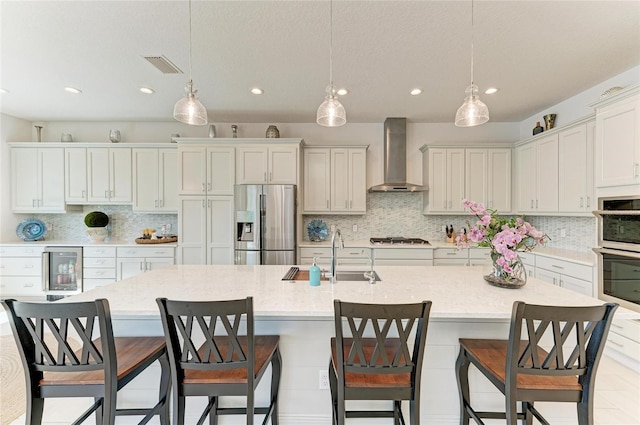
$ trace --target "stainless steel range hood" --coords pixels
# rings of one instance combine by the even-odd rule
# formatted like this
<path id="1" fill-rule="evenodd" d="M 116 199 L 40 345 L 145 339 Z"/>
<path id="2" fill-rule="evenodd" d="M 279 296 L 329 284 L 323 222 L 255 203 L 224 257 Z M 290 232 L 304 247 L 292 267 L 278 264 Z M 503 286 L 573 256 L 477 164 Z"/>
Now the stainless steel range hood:
<path id="1" fill-rule="evenodd" d="M 384 183 L 369 188 L 369 192 L 412 192 L 427 191 L 426 187 L 406 182 L 406 118 L 387 118 L 384 123 Z"/>

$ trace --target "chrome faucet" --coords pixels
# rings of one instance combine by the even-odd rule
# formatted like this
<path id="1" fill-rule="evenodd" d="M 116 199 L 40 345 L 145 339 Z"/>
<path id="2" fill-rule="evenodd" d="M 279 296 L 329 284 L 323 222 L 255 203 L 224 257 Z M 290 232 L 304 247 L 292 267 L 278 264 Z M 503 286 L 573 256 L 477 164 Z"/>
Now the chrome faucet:
<path id="1" fill-rule="evenodd" d="M 364 272 L 363 276 L 368 280 L 370 284 L 375 284 L 376 275 L 374 270 L 373 267 L 373 259 L 371 255 L 370 256 L 366 249 L 365 251 L 363 248 L 362 252 L 369 260 L 370 265 L 370 269 L 368 272 Z"/>
<path id="2" fill-rule="evenodd" d="M 331 254 L 330 277 L 330 282 L 333 283 L 337 282 L 336 275 L 336 264 L 335 245 L 335 240 L 337 235 L 339 239 L 340 248 L 344 250 L 344 244 L 340 230 L 336 228 L 332 235 L 331 242 Z"/>

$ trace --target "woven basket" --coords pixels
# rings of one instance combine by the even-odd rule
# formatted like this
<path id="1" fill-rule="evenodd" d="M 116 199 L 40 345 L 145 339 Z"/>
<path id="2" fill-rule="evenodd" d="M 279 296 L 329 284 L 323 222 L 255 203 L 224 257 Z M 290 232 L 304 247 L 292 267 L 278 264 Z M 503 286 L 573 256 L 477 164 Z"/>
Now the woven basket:
<path id="1" fill-rule="evenodd" d="M 178 239 L 177 236 L 172 236 L 174 237 L 170 237 L 158 239 L 152 239 L 136 238 L 135 241 L 138 244 L 153 244 L 172 243 L 176 243 Z"/>

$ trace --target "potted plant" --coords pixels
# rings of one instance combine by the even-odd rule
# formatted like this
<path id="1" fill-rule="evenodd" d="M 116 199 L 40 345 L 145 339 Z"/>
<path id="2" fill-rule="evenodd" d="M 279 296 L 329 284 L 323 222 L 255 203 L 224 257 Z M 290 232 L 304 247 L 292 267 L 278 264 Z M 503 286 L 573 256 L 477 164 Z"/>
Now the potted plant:
<path id="1" fill-rule="evenodd" d="M 84 223 L 88 228 L 86 232 L 93 242 L 103 242 L 108 235 L 108 231 L 106 228 L 109 222 L 109 218 L 104 212 L 95 211 L 87 214 L 84 219 Z"/>

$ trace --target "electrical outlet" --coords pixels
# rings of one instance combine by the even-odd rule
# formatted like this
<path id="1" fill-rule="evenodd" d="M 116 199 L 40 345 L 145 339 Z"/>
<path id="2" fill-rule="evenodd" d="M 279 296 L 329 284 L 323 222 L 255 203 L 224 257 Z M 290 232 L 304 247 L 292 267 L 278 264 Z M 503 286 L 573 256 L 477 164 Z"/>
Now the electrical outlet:
<path id="1" fill-rule="evenodd" d="M 560 230 L 560 235 L 562 238 L 566 237 L 566 228 L 565 230 L 564 228 Z"/>
<path id="2" fill-rule="evenodd" d="M 328 390 L 329 388 L 329 383 L 328 370 L 319 370 L 319 389 L 322 390 Z"/>
<path id="3" fill-rule="evenodd" d="M 441 230 L 442 232 L 446 232 L 446 225 L 442 225 Z"/>
<path id="4" fill-rule="evenodd" d="M 330 229 L 332 233 L 336 231 L 336 225 L 333 225 L 333 223 L 330 227 Z"/>
<path id="5" fill-rule="evenodd" d="M 358 225 L 356 224 L 355 223 L 352 227 L 353 232 L 356 233 L 358 232 Z"/>

